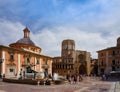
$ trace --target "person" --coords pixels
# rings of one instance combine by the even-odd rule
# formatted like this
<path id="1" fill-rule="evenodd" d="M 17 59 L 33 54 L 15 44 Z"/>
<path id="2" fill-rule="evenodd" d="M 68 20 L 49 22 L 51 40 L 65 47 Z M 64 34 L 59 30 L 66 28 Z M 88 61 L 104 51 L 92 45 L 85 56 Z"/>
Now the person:
<path id="1" fill-rule="evenodd" d="M 69 82 L 69 75 L 67 73 L 66 78 Z"/>
<path id="2" fill-rule="evenodd" d="M 20 79 L 22 79 L 22 75 L 20 71 Z"/>
<path id="3" fill-rule="evenodd" d="M 5 74 L 3 74 L 3 80 L 5 78 Z"/>
<path id="4" fill-rule="evenodd" d="M 25 79 L 25 71 L 23 71 L 23 76 Z"/>
<path id="5" fill-rule="evenodd" d="M 50 82 L 48 78 L 47 78 L 45 82 L 45 85 L 50 85 Z"/>
<path id="6" fill-rule="evenodd" d="M 2 78 L 2 75 L 0 73 L 0 78 Z"/>
<path id="7" fill-rule="evenodd" d="M 79 74 L 79 81 L 82 81 L 83 79 L 81 74 Z"/>
<path id="8" fill-rule="evenodd" d="M 71 85 L 71 83 L 72 79 L 70 75 L 68 79 L 68 80 Z"/>
<path id="9" fill-rule="evenodd" d="M 74 75 L 71 75 L 71 84 L 74 83 Z"/>
<path id="10" fill-rule="evenodd" d="M 74 75 L 74 83 L 78 82 L 77 81 L 77 75 Z"/>
<path id="11" fill-rule="evenodd" d="M 104 73 L 102 76 L 102 80 L 106 80 L 106 77 Z"/>

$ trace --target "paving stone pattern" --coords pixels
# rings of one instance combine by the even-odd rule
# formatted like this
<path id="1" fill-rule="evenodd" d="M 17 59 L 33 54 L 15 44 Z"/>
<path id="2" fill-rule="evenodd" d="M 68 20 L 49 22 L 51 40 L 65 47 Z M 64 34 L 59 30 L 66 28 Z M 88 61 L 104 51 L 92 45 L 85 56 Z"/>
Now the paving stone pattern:
<path id="1" fill-rule="evenodd" d="M 77 84 L 72 84 L 68 83 L 60 85 L 52 85 L 48 86 L 44 85 L 30 85 L 22 84 L 6 83 L 0 82 L 0 92 L 120 92 L 120 86 L 119 82 L 114 82 L 104 81 L 100 81 L 100 79 L 99 78 L 89 77 L 84 77 L 84 80 L 81 82 L 75 83 Z"/>

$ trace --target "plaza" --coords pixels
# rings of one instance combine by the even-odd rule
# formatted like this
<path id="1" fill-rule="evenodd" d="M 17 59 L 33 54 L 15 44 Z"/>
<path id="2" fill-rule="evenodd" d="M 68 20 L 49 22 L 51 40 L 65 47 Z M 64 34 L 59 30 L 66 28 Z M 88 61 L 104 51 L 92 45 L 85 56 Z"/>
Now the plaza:
<path id="1" fill-rule="evenodd" d="M 101 81 L 100 77 L 83 77 L 83 81 L 79 82 L 78 82 L 74 84 L 73 83 L 71 84 L 68 82 L 64 84 L 56 85 L 32 85 L 20 84 L 6 83 L 1 81 L 0 84 L 0 92 L 120 92 L 120 85 L 119 81 L 115 80 L 105 81 Z"/>

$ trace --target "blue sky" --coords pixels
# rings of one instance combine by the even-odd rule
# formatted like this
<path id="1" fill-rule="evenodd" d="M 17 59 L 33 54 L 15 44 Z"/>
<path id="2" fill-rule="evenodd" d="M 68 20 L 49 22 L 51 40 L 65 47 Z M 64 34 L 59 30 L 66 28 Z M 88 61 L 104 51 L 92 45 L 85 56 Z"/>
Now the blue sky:
<path id="1" fill-rule="evenodd" d="M 39 26 L 42 28 L 48 26 L 50 26 L 58 24 L 67 23 L 76 21 L 74 19 L 74 18 L 79 16 L 79 17 L 83 15 L 81 10 L 80 8 L 82 8 L 84 4 L 88 3 L 89 0 L 21 0 L 13 0 L 9 1 L 5 0 L 6 1 L 0 1 L 2 2 L 0 6 L 1 10 L 0 8 L 1 13 L 0 14 L 1 18 L 3 18 L 12 21 L 19 21 L 25 25 L 30 27 L 32 29 L 32 27 L 31 26 L 38 22 L 38 21 L 42 23 L 43 24 Z M 85 11 L 82 12 L 85 12 L 89 12 L 90 10 Z"/>
<path id="2" fill-rule="evenodd" d="M 116 40 L 120 35 L 120 12 L 119 14 L 120 6 L 120 1 L 118 0 L 0 0 L 0 35 L 1 39 L 0 40 L 0 44 L 8 45 L 13 42 L 15 42 L 19 39 L 23 37 L 23 33 L 22 31 L 26 26 L 30 29 L 31 33 L 31 39 L 35 42 L 37 46 L 40 46 L 43 50 L 43 54 L 54 56 L 60 55 L 61 48 L 61 44 L 62 40 L 67 39 L 71 39 L 75 40 L 76 44 L 76 49 L 85 50 L 91 52 L 92 56 L 96 58 L 97 58 L 97 56 L 96 51 L 104 48 L 109 47 L 116 45 Z"/>

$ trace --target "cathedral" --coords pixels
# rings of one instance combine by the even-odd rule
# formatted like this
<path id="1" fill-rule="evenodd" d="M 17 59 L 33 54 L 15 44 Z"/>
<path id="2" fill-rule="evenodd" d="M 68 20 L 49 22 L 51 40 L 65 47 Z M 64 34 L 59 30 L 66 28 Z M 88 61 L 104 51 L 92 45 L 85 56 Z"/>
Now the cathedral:
<path id="1" fill-rule="evenodd" d="M 80 50 L 76 50 L 75 47 L 75 41 L 70 39 L 66 39 L 68 40 L 63 40 L 62 44 L 61 55 L 60 57 L 54 57 L 53 60 L 53 66 L 52 64 L 53 68 L 52 66 L 53 73 L 57 73 L 64 76 L 68 74 L 68 75 L 79 74 L 84 74 L 89 75 L 91 72 L 91 64 L 90 60 L 91 62 L 90 56 L 90 52 Z"/>
<path id="2" fill-rule="evenodd" d="M 8 78 L 15 77 L 21 74 L 26 73 L 38 72 L 38 73 L 42 72 L 47 76 L 48 74 L 52 74 L 52 58 L 50 56 L 42 55 L 41 53 L 42 49 L 40 47 L 36 46 L 34 42 L 30 39 L 30 30 L 27 28 L 26 27 L 23 31 L 24 33 L 24 37 L 17 41 L 18 42 L 12 43 L 8 46 L 6 46 L 0 45 L 0 75 L 4 76 Z"/>

